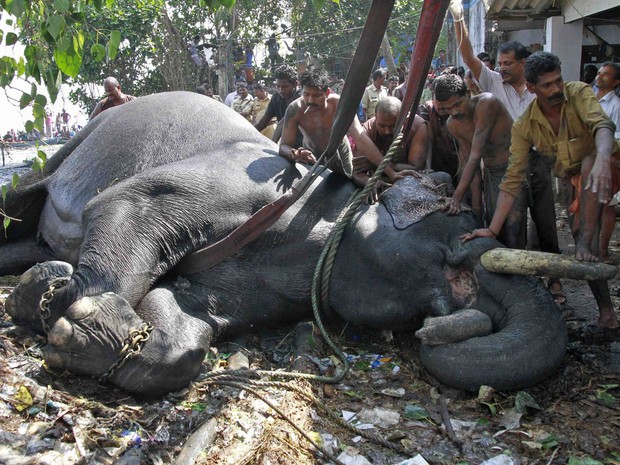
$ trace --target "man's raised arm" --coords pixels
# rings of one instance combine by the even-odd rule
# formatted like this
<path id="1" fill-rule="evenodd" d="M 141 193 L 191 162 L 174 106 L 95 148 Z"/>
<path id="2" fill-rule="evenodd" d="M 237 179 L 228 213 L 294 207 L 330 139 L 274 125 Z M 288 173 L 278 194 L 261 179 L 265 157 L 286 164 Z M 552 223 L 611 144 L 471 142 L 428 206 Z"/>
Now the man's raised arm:
<path id="1" fill-rule="evenodd" d="M 453 18 L 457 45 L 458 47 L 464 62 L 470 69 L 477 81 L 480 77 L 481 71 L 484 64 L 474 53 L 473 49 L 464 20 L 464 12 L 461 0 L 451 0 L 449 7 L 449 10 Z"/>

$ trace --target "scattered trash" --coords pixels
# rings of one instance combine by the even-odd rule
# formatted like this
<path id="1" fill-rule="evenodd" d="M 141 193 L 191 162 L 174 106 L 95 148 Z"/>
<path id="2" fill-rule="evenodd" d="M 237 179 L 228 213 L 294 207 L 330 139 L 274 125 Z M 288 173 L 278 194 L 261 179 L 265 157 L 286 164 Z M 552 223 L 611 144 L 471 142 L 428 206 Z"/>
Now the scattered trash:
<path id="1" fill-rule="evenodd" d="M 412 458 L 406 460 L 398 463 L 394 465 L 429 465 L 429 463 L 419 454 L 418 454 Z"/>
<path id="2" fill-rule="evenodd" d="M 358 450 L 352 447 L 346 447 L 344 450 L 337 458 L 340 461 L 345 465 L 371 465 L 373 464 L 363 456 L 359 454 Z"/>
<path id="3" fill-rule="evenodd" d="M 381 390 L 381 393 L 387 396 L 398 398 L 400 398 L 404 397 L 405 393 L 405 389 L 403 388 L 386 388 Z"/>
<path id="4" fill-rule="evenodd" d="M 395 426 L 400 422 L 400 413 L 384 408 L 376 407 L 371 409 L 362 409 L 357 415 L 360 420 L 365 422 L 370 423 L 385 429 Z"/>
<path id="5" fill-rule="evenodd" d="M 512 457 L 509 456 L 505 454 L 501 454 L 499 455 L 494 457 L 481 463 L 480 465 L 514 465 L 515 463 Z"/>

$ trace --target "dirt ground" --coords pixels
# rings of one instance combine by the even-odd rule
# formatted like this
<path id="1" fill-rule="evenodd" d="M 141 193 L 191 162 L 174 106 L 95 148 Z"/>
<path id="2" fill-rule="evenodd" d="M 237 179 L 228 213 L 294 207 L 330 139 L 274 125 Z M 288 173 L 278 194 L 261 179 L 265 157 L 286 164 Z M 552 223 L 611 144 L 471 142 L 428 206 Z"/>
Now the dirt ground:
<path id="1" fill-rule="evenodd" d="M 206 375 L 212 370 L 248 366 L 265 369 L 296 369 L 330 375 L 339 362 L 310 324 L 217 345 L 205 360 L 203 374 L 185 391 L 147 402 L 91 379 L 47 372 L 43 365 L 40 350 L 45 340 L 13 325 L 0 307 L 0 464 L 235 464 L 319 464 L 323 463 L 366 464 L 568 464 L 573 465 L 620 464 L 620 330 L 601 331 L 596 327 L 597 309 L 586 282 L 567 281 L 563 284 L 569 300 L 562 310 L 569 330 L 569 346 L 560 370 L 541 384 L 521 392 L 496 392 L 486 389 L 476 395 L 442 387 L 421 368 L 417 354 L 418 343 L 411 334 L 386 335 L 358 328 L 334 328 L 331 336 L 350 357 L 352 371 L 337 385 L 298 380 L 287 383 L 292 387 L 241 385 L 239 379 L 223 378 L 216 383 Z M 560 232 L 564 253 L 573 253 L 565 218 L 559 216 Z M 620 306 L 620 279 L 609 281 L 616 309 Z M 0 294 L 7 295 L 16 280 L 4 278 L 0 285 Z M 350 416 L 360 430 L 347 429 L 341 419 Z M 615 231 L 613 252 L 619 252 L 620 233 Z M 309 441 L 322 448 L 325 457 Z"/>

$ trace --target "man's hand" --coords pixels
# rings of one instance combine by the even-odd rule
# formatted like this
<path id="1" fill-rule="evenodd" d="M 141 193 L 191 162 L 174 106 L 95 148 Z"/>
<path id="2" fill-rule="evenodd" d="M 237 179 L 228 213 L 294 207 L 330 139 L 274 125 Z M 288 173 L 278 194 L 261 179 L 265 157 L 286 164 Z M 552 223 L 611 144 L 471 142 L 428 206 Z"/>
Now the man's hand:
<path id="1" fill-rule="evenodd" d="M 459 213 L 464 210 L 464 209 L 461 204 L 461 200 L 455 197 L 454 197 L 447 199 L 447 204 L 443 207 L 443 211 L 448 211 L 446 212 L 450 215 L 455 215 Z"/>
<path id="2" fill-rule="evenodd" d="M 459 22 L 464 20 L 464 10 L 463 5 L 461 0 L 451 0 L 448 8 L 452 17 L 455 22 Z"/>
<path id="3" fill-rule="evenodd" d="M 481 229 L 476 229 L 469 233 L 464 234 L 460 236 L 461 242 L 464 243 L 473 239 L 483 237 L 496 238 L 496 235 L 490 229 L 485 228 Z"/>
<path id="4" fill-rule="evenodd" d="M 314 165 L 317 161 L 315 157 L 312 152 L 308 150 L 303 148 L 293 149 L 291 152 L 291 157 L 293 161 L 307 164 Z"/>
<path id="5" fill-rule="evenodd" d="M 598 158 L 594 164 L 587 179 L 584 189 L 586 190 L 591 189 L 592 193 L 597 194 L 598 202 L 607 205 L 611 200 L 612 182 L 610 166 L 602 166 L 606 163 L 599 163 Z"/>
<path id="6" fill-rule="evenodd" d="M 391 186 L 391 184 L 385 182 L 380 180 L 378 180 L 374 185 L 371 192 L 367 196 L 364 200 L 366 204 L 372 204 L 376 203 L 383 192 Z"/>
<path id="7" fill-rule="evenodd" d="M 397 173 L 401 175 L 401 178 L 406 176 L 410 176 L 414 177 L 418 179 L 422 177 L 422 174 L 418 171 L 410 169 L 406 169 L 404 170 L 398 171 Z"/>

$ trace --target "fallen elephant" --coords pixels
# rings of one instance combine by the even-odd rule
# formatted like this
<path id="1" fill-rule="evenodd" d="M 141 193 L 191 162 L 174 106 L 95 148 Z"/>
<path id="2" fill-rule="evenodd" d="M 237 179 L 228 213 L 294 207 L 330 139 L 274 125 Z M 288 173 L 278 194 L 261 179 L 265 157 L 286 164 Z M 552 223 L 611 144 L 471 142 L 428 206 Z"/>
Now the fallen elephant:
<path id="1" fill-rule="evenodd" d="M 6 214 L 23 221 L 11 223 L 6 238 L 0 238 L 0 275 L 24 273 L 5 307 L 16 323 L 48 334 L 44 357 L 49 367 L 82 375 L 104 377 L 126 391 L 154 397 L 186 386 L 197 374 L 210 345 L 216 338 L 263 326 L 307 319 L 311 314 L 310 289 L 315 265 L 328 235 L 355 187 L 347 179 L 326 173 L 263 236 L 211 269 L 179 276 L 174 267 L 194 251 L 219 240 L 263 206 L 275 200 L 306 172 L 306 168 L 277 156 L 277 146 L 259 134 L 238 114 L 213 100 L 188 93 L 167 93 L 144 97 L 102 113 L 48 161 L 44 174 L 30 173 L 6 196 Z M 473 391 L 483 384 L 500 389 L 520 389 L 544 379 L 560 365 L 567 343 L 566 329 L 551 295 L 535 278 L 489 273 L 479 265 L 480 254 L 499 245 L 495 240 L 483 239 L 461 244 L 459 235 L 476 227 L 476 220 L 469 212 L 450 217 L 432 206 L 438 198 L 426 193 L 424 182 L 411 178 L 398 182 L 381 203 L 362 207 L 347 228 L 334 263 L 329 301 L 333 313 L 345 321 L 377 328 L 415 331 L 427 317 L 447 316 L 462 308 L 474 308 L 489 316 L 493 333 L 443 345 L 422 345 L 422 363 L 444 383 Z M 140 353 L 126 359 L 118 358 L 130 334 Z M 400 210 L 413 212 L 413 220 Z"/>

